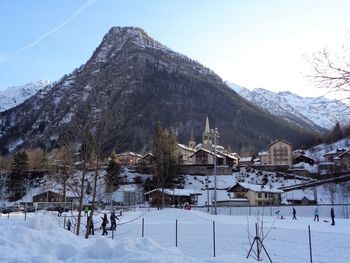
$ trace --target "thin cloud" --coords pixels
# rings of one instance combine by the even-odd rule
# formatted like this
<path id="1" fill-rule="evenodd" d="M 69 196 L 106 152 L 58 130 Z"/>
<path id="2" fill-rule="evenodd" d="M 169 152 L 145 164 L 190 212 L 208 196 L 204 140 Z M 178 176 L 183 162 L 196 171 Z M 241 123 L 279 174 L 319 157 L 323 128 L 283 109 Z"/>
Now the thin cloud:
<path id="1" fill-rule="evenodd" d="M 81 6 L 69 17 L 61 23 L 52 29 L 42 35 L 36 39 L 36 40 L 29 44 L 17 50 L 11 52 L 5 53 L 0 54 L 0 64 L 4 63 L 7 59 L 8 60 L 11 56 L 19 54 L 35 46 L 43 40 L 63 27 L 69 23 L 87 8 L 95 2 L 97 1 L 95 0 L 89 0 L 86 2 Z"/>

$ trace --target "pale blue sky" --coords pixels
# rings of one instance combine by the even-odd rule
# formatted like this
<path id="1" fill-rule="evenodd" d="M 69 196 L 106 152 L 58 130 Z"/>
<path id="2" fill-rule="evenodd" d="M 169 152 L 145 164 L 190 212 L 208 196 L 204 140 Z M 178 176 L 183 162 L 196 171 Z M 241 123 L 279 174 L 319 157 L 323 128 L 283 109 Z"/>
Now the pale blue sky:
<path id="1" fill-rule="evenodd" d="M 149 35 L 172 49 L 184 54 L 212 69 L 224 79 L 249 88 L 261 87 L 273 90 L 289 90 L 298 94 L 308 96 L 321 94 L 304 76 L 308 69 L 304 56 L 321 49 L 326 46 L 335 48 L 341 45 L 350 27 L 350 1 L 302 0 L 285 1 L 275 0 L 256 1 L 212 0 L 175 0 L 171 1 L 151 0 L 131 0 L 127 1 L 111 0 L 84 1 L 80 0 L 26 0 L 0 0 L 0 89 L 42 79 L 56 80 L 86 62 L 111 26 L 135 26 L 143 28 Z"/>

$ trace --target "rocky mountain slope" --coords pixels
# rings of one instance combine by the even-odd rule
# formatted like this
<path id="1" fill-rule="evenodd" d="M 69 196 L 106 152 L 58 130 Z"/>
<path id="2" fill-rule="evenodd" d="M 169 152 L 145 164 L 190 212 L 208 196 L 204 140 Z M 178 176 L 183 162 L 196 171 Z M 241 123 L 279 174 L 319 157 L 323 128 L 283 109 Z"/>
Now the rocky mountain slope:
<path id="1" fill-rule="evenodd" d="M 7 89 L 3 90 L 0 91 L 0 112 L 2 112 L 9 109 L 14 107 L 20 104 L 38 92 L 38 91 L 48 87 L 49 86 L 51 82 L 47 80 L 39 80 L 39 81 L 26 84 L 22 86 L 18 86 L 8 87 Z"/>
<path id="2" fill-rule="evenodd" d="M 149 37 L 142 29 L 129 27 L 113 27 L 105 36 L 89 60 L 83 65 L 53 84 L 51 89 L 39 92 L 20 105 L 0 114 L 0 146 L 3 153 L 12 152 L 20 148 L 37 146 L 48 148 L 59 146 L 62 138 L 69 141 L 79 143 L 87 130 L 95 134 L 102 126 L 102 151 L 109 154 L 113 148 L 119 151 L 130 150 L 144 152 L 150 149 L 154 128 L 157 122 L 173 130 L 177 134 L 179 142 L 188 142 L 192 128 L 197 141 L 201 140 L 206 115 L 210 119 L 212 127 L 218 127 L 220 134 L 219 144 L 226 146 L 230 144 L 233 150 L 238 151 L 243 147 L 251 147 L 258 150 L 266 147 L 274 139 L 281 138 L 292 141 L 298 146 L 308 144 L 314 135 L 307 130 L 295 127 L 262 111 L 239 96 L 230 88 L 211 70 L 188 58 L 171 50 Z"/>
<path id="3" fill-rule="evenodd" d="M 324 97 L 302 97 L 290 92 L 281 92 L 275 93 L 265 89 L 260 88 L 252 90 L 231 83 L 225 82 L 241 96 L 260 108 L 273 115 L 281 117 L 289 122 L 302 127 L 306 127 L 320 133 L 326 129 L 332 129 L 336 123 L 347 124 L 349 123 L 350 107 L 341 102 L 328 99 Z"/>

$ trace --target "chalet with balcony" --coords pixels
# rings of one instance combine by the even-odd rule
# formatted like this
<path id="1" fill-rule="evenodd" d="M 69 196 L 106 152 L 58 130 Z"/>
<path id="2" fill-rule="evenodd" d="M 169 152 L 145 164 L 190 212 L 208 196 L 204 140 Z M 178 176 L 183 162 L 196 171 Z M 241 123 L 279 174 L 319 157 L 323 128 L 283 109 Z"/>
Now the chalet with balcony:
<path id="1" fill-rule="evenodd" d="M 258 185 L 246 183 L 237 183 L 226 190 L 229 194 L 230 200 L 237 200 L 241 201 L 243 200 L 247 200 L 249 205 L 267 206 L 268 205 L 281 205 L 281 195 L 284 191 L 265 185 Z"/>

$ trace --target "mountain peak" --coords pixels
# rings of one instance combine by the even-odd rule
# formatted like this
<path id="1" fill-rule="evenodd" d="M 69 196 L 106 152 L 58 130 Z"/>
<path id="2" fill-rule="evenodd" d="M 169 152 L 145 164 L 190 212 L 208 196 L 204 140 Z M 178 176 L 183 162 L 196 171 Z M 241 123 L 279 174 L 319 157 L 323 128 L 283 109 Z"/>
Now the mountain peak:
<path id="1" fill-rule="evenodd" d="M 143 29 L 136 27 L 118 27 L 116 26 L 111 28 L 107 34 L 104 37 L 101 43 L 94 53 L 92 57 L 94 63 L 103 63 L 108 61 L 108 60 L 116 55 L 127 47 L 131 47 L 136 48 L 141 50 L 148 49 L 153 49 L 164 50 L 172 52 L 170 49 L 160 43 L 149 36 Z"/>

